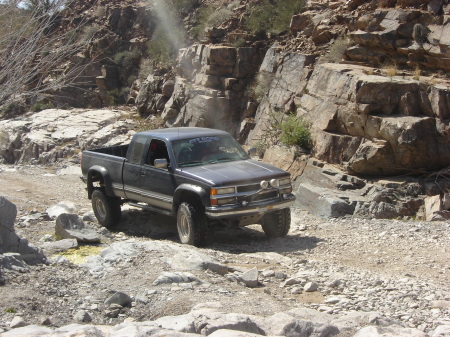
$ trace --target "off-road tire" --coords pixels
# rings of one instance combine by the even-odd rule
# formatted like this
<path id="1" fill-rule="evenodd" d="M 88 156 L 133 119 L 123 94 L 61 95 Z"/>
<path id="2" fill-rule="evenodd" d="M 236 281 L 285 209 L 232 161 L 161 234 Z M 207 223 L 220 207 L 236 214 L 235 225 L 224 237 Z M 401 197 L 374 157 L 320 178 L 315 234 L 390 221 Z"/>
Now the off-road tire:
<path id="1" fill-rule="evenodd" d="M 100 189 L 95 189 L 92 194 L 91 200 L 94 213 L 100 225 L 109 228 L 116 226 L 120 222 L 121 216 L 121 209 L 120 198 L 106 196 L 104 192 Z"/>
<path id="2" fill-rule="evenodd" d="M 290 208 L 286 208 L 281 210 L 272 212 L 267 214 L 263 217 L 262 226 L 263 230 L 267 237 L 273 238 L 286 236 L 290 229 L 291 217 Z"/>
<path id="3" fill-rule="evenodd" d="M 208 235 L 208 224 L 207 219 L 203 211 L 201 206 L 196 205 L 192 205 L 186 202 L 182 202 L 178 209 L 177 216 L 177 227 L 179 236 L 181 243 L 186 244 L 197 246 L 197 247 L 204 246 L 206 243 Z"/>

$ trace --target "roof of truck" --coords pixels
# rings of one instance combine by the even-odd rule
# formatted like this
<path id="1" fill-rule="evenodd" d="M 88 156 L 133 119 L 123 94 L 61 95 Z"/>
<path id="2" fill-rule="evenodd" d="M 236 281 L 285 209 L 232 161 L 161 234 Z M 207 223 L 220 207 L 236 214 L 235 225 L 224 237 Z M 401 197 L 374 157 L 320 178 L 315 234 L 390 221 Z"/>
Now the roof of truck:
<path id="1" fill-rule="evenodd" d="M 136 133 L 140 135 L 153 136 L 164 139 L 170 141 L 181 139 L 209 136 L 218 135 L 230 135 L 226 132 L 221 130 L 207 128 L 193 127 L 178 127 L 174 128 L 159 129 L 146 131 Z"/>

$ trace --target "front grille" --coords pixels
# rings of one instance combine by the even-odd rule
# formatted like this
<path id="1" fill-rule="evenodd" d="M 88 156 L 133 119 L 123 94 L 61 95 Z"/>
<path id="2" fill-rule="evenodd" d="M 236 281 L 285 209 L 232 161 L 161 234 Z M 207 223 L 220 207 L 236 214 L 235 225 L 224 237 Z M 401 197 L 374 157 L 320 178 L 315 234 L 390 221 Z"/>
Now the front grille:
<path id="1" fill-rule="evenodd" d="M 259 193 L 253 197 L 253 201 L 259 201 L 276 198 L 278 197 L 278 191 L 276 190 L 272 190 L 268 192 L 263 192 Z"/>
<path id="2" fill-rule="evenodd" d="M 260 184 L 253 184 L 249 185 L 237 186 L 237 192 L 240 193 L 250 192 L 254 192 L 258 191 L 261 187 L 260 188 Z"/>

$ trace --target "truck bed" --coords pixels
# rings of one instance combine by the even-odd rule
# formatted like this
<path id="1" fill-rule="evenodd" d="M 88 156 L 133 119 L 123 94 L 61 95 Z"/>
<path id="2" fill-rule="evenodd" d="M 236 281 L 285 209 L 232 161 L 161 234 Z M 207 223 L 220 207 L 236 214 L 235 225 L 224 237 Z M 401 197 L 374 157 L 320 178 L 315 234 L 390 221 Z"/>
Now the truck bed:
<path id="1" fill-rule="evenodd" d="M 106 154 L 119 157 L 126 158 L 127 152 L 129 145 L 130 144 L 125 144 L 127 145 L 123 145 L 108 147 L 104 148 L 92 149 L 88 151 Z"/>

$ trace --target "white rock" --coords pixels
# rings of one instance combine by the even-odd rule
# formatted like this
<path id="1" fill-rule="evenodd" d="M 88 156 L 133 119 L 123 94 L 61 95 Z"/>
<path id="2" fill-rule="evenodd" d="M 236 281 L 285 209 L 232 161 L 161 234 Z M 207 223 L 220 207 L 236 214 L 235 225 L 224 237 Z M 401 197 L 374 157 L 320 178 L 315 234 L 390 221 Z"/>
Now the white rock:
<path id="1" fill-rule="evenodd" d="M 9 326 L 12 328 L 16 328 L 23 327 L 29 324 L 24 320 L 25 319 L 21 316 L 15 316 L 11 322 L 10 322 Z"/>
<path id="2" fill-rule="evenodd" d="M 70 201 L 61 201 L 61 202 L 46 209 L 47 214 L 53 219 L 54 219 L 61 214 L 66 213 L 76 213 L 77 206 L 72 202 Z"/>
<path id="3" fill-rule="evenodd" d="M 314 282 L 309 282 L 305 284 L 304 289 L 305 292 L 312 292 L 317 291 L 318 287 L 318 284 Z"/>

